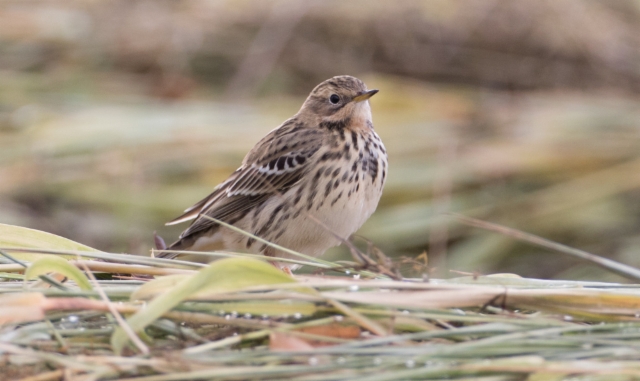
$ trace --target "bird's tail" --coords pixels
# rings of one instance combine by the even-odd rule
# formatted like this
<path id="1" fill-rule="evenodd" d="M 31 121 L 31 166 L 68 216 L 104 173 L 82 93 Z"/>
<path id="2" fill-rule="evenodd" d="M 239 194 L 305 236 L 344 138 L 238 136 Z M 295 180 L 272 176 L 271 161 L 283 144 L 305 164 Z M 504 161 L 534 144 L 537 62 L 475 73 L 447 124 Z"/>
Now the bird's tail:
<path id="1" fill-rule="evenodd" d="M 189 235 L 182 237 L 167 247 L 162 248 L 158 246 L 158 240 L 156 237 L 156 248 L 161 251 L 156 254 L 156 258 L 173 259 L 179 256 L 183 258 L 195 256 L 202 258 L 197 262 L 201 262 L 203 256 L 192 253 L 181 253 L 178 251 L 212 251 L 221 250 L 224 248 L 224 244 L 220 236 L 214 233 L 217 231 L 217 226 L 216 229 L 211 229 L 210 232 L 209 239 L 198 235 Z M 207 258 L 212 258 L 208 256 Z"/>
<path id="2" fill-rule="evenodd" d="M 184 246 L 183 239 L 180 239 L 172 244 L 168 248 L 163 238 L 154 231 L 154 241 L 155 249 L 159 251 L 155 256 L 157 258 L 172 259 L 178 256 L 180 253 L 170 252 L 173 250 L 183 250 Z"/>
<path id="3" fill-rule="evenodd" d="M 158 250 L 163 250 L 155 255 L 156 258 L 173 259 L 180 255 L 180 253 L 174 251 L 189 250 L 192 243 L 187 243 L 184 239 L 180 239 L 175 242 L 168 246 L 169 247 L 161 248 L 157 247 Z"/>

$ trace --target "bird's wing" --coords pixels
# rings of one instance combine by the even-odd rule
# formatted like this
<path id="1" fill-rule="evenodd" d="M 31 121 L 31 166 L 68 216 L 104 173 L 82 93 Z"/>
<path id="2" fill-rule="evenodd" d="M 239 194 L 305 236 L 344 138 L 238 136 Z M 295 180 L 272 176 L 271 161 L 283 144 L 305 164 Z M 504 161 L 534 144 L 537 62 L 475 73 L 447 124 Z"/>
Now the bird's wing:
<path id="1" fill-rule="evenodd" d="M 321 146 L 321 135 L 315 130 L 304 128 L 292 119 L 267 135 L 246 156 L 242 166 L 237 170 L 224 182 L 217 187 L 212 194 L 185 211 L 183 215 L 170 222 L 172 224 L 195 218 L 194 223 L 180 235 L 181 239 L 209 229 L 217 224 L 206 216 L 230 223 L 233 223 L 245 216 L 247 212 L 270 197 L 282 193 L 298 182 L 309 169 L 311 158 Z"/>

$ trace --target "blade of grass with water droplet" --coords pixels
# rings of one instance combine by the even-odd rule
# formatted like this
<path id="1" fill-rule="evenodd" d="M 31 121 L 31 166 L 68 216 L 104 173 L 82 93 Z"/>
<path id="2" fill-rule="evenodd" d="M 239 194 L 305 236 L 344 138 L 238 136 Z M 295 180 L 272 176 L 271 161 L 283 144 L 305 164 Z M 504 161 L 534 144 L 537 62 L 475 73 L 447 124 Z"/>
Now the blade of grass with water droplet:
<path id="1" fill-rule="evenodd" d="M 221 293 L 236 290 L 255 285 L 266 284 L 293 283 L 295 280 L 273 266 L 258 260 L 243 258 L 229 258 L 214 262 L 197 273 L 182 279 L 172 288 L 151 301 L 147 307 L 126 320 L 133 330 L 137 332 L 142 330 L 159 317 L 195 293 L 204 289 L 217 291 Z M 128 339 L 124 332 L 119 328 L 112 334 L 111 343 L 115 352 L 119 354 L 127 343 Z"/>

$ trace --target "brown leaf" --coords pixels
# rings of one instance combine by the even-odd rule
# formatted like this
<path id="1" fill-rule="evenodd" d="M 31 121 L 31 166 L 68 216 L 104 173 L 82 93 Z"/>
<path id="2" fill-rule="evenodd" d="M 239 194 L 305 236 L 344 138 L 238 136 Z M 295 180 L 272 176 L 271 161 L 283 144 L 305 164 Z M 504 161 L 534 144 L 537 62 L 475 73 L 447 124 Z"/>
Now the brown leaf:
<path id="1" fill-rule="evenodd" d="M 275 351 L 307 351 L 312 350 L 315 348 L 304 340 L 284 333 L 278 332 L 274 332 L 270 334 L 270 341 L 269 346 L 270 350 Z"/>
<path id="2" fill-rule="evenodd" d="M 39 293 L 21 293 L 16 295 L 11 294 L 0 296 L 0 304 L 2 307 L 0 310 L 0 326 L 5 324 L 27 322 L 40 320 L 44 318 L 44 310 L 42 305 L 45 300 L 44 294 Z"/>
<path id="3" fill-rule="evenodd" d="M 311 327 L 306 327 L 299 330 L 301 332 L 317 335 L 337 338 L 348 339 L 354 339 L 360 337 L 361 332 L 360 327 L 353 325 L 343 325 L 335 323 L 331 324 Z"/>

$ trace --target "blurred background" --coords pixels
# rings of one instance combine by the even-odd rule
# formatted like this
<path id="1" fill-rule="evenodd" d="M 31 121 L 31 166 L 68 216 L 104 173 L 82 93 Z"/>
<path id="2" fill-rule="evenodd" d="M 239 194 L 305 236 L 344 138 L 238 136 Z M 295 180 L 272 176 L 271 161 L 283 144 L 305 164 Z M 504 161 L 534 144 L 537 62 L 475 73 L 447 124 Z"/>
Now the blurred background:
<path id="1" fill-rule="evenodd" d="M 523 276 L 545 278 L 620 280 L 601 270 L 550 251 L 522 244 L 507 236 L 467 227 L 442 214 L 451 211 L 516 228 L 640 267 L 640 0 L 506 2 L 497 0 L 364 1 L 218 1 L 190 0 L 40 1 L 8 0 L 0 2 L 0 222 L 49 231 L 105 251 L 149 255 L 154 231 L 172 242 L 186 225 L 167 227 L 163 224 L 200 199 L 237 168 L 246 152 L 266 133 L 294 114 L 314 85 L 334 75 L 353 74 L 381 92 L 371 101 L 376 129 L 388 148 L 391 171 L 379 209 L 358 233 L 404 265 L 407 275 L 421 274 L 424 257 L 411 261 L 426 251 L 437 276 L 457 276 L 448 270 L 477 273 L 514 272 Z M 340 247 L 327 255 L 328 259 L 350 258 Z"/>

